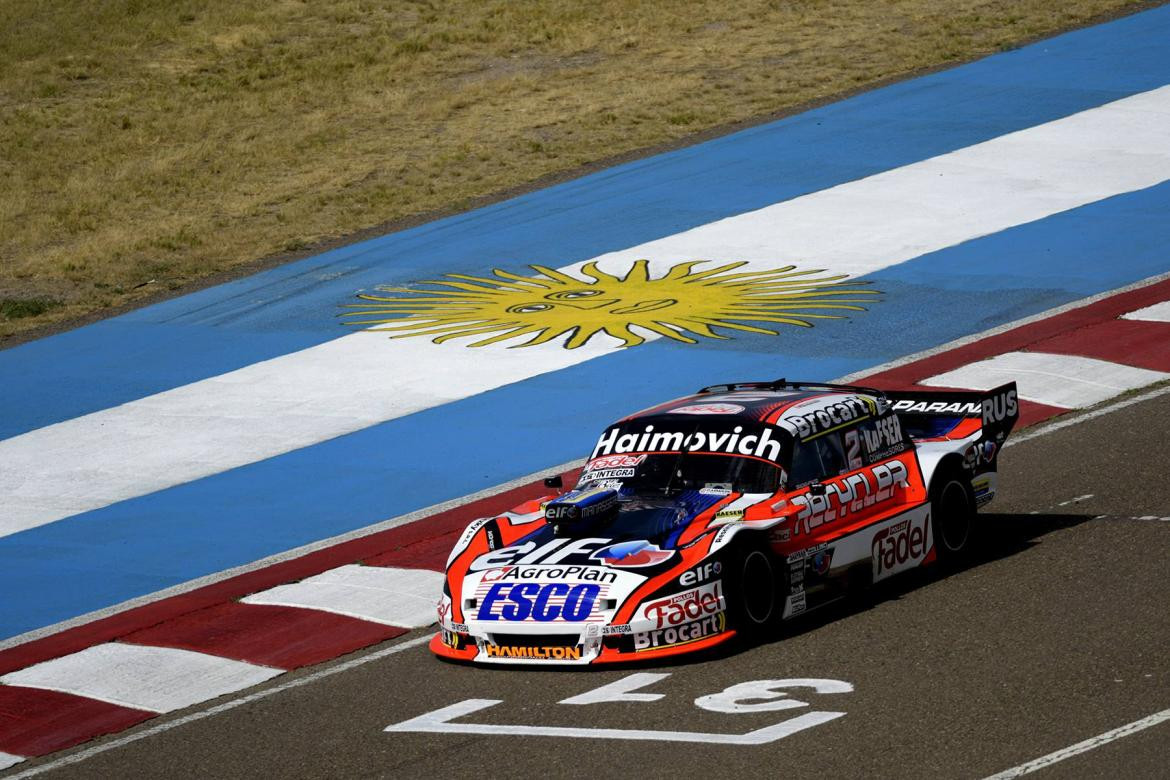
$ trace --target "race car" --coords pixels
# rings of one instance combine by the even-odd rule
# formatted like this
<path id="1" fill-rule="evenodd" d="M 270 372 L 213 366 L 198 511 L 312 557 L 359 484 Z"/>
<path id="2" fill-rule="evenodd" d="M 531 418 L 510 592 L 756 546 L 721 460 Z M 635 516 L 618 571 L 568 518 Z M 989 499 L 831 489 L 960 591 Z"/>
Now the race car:
<path id="1" fill-rule="evenodd" d="M 850 591 L 918 566 L 957 561 L 969 550 L 977 510 L 995 496 L 998 454 L 1019 415 L 1014 382 L 986 392 L 887 392 L 855 386 L 783 381 L 719 384 L 623 418 L 601 433 L 572 490 L 528 502 L 503 515 L 478 519 L 467 527 L 450 553 L 431 650 L 442 658 L 487 664 L 588 664 L 660 658 L 710 648 L 738 636 L 760 637 L 781 622 L 843 597 Z M 560 476 L 545 481 L 549 488 L 561 489 Z"/>

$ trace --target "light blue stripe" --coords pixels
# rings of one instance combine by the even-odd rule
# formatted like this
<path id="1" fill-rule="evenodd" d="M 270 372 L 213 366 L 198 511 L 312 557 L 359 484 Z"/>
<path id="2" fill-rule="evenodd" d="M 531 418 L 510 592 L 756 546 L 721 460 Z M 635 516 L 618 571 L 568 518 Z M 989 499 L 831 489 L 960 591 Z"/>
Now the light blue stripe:
<path id="1" fill-rule="evenodd" d="M 747 338 L 689 346 L 660 341 L 393 421 L 259 463 L 0 539 L 0 593 L 22 595 L 0 602 L 0 636 L 10 636 L 496 484 L 585 454 L 604 424 L 634 410 L 718 381 L 787 377 L 816 380 L 838 376 L 1169 270 L 1164 248 L 1170 244 L 1170 183 L 1094 204 L 928 255 L 870 276 L 885 300 L 851 321 L 830 321 L 810 331 L 791 328 L 778 337 Z"/>
<path id="2" fill-rule="evenodd" d="M 478 210 L 350 246 L 0 353 L 0 439 L 112 406 L 333 339 L 347 332 L 335 320 L 338 305 L 351 300 L 356 290 L 380 284 L 411 281 L 453 271 L 480 272 L 497 265 L 520 269 L 524 263 L 566 264 L 669 235 L 682 230 L 931 157 L 1170 83 L 1170 7 L 1164 7 L 868 93 L 803 114 L 670 153 L 640 160 Z"/>

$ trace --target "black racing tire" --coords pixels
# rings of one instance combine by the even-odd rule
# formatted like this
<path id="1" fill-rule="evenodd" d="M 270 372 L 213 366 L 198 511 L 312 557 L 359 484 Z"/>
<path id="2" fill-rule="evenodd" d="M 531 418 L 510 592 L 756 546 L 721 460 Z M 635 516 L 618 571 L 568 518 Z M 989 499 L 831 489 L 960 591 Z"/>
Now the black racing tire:
<path id="1" fill-rule="evenodd" d="M 970 556 L 977 529 L 977 515 L 973 491 L 969 481 L 961 470 L 952 468 L 939 473 L 932 482 L 930 493 L 932 530 L 936 553 L 941 564 L 952 566 L 966 561 Z"/>
<path id="2" fill-rule="evenodd" d="M 723 576 L 726 590 L 727 610 L 734 630 L 747 640 L 756 640 L 766 637 L 780 623 L 784 607 L 781 584 L 784 580 L 782 564 L 765 540 L 754 538 L 757 534 L 742 534 L 743 538 L 737 538 L 725 560 Z"/>

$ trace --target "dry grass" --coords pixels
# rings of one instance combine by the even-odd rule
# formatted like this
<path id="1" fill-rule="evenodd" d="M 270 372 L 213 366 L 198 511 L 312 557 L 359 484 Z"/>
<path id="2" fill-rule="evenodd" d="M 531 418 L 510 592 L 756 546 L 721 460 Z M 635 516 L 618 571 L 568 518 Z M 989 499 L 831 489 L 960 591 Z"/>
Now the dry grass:
<path id="1" fill-rule="evenodd" d="M 6 0 L 0 7 L 0 300 L 0 339 L 24 329 L 117 305 L 279 252 L 292 250 L 401 217 L 449 207 L 544 176 L 921 69 L 982 54 L 1136 5 L 1125 0 L 815 0 L 675 3 L 659 0 L 604 2 L 305 2 L 294 0 L 107 0 L 101 3 Z"/>

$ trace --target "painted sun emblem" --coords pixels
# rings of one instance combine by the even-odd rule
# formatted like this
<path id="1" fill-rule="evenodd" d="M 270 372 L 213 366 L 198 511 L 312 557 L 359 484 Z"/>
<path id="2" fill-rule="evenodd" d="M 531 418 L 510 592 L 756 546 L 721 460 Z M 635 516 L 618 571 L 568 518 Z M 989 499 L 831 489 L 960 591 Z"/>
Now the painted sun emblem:
<path id="1" fill-rule="evenodd" d="M 727 339 L 717 329 L 778 336 L 769 325 L 778 324 L 812 327 L 812 319 L 843 319 L 843 311 L 861 311 L 877 292 L 864 288 L 866 282 L 843 282 L 847 275 L 829 275 L 819 270 L 799 270 L 794 266 L 766 270 L 734 272 L 747 263 L 735 262 L 696 271 L 705 261 L 680 262 L 659 278 L 651 278 L 648 260 L 636 260 L 623 277 L 601 271 L 595 261 L 579 269 L 584 279 L 541 265 L 529 266 L 538 276 L 524 276 L 495 268 L 490 278 L 452 273 L 441 279 L 419 282 L 437 289 L 381 287 L 377 291 L 391 295 L 359 294 L 362 303 L 346 306 L 355 310 L 343 314 L 348 325 L 375 326 L 369 330 L 393 332 L 393 338 L 424 336 L 439 344 L 455 339 L 476 338 L 466 346 L 479 347 L 519 338 L 512 347 L 533 346 L 564 338 L 563 347 L 577 349 L 602 332 L 621 341 L 623 346 L 637 346 L 655 335 L 694 345 L 698 338 Z"/>

